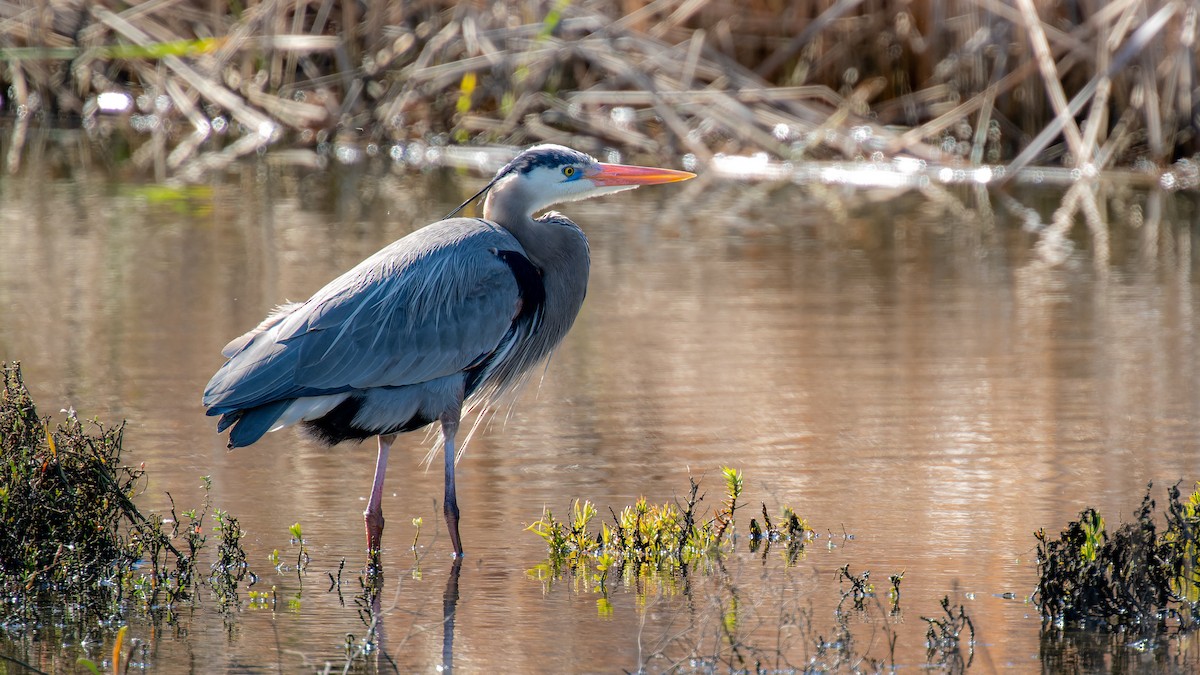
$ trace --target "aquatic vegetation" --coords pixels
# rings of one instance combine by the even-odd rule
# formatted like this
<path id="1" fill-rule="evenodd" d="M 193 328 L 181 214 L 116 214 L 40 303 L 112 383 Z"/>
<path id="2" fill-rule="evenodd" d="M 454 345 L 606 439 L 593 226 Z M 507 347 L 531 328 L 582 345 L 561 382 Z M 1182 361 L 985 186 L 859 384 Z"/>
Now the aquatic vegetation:
<path id="1" fill-rule="evenodd" d="M 644 497 L 619 512 L 612 512 L 612 523 L 602 523 L 598 531 L 591 528 L 598 510 L 591 502 L 577 500 L 573 503 L 569 520 L 558 520 L 549 508 L 544 509 L 542 517 L 527 528 L 544 539 L 548 547 L 548 559 L 531 572 L 537 578 L 556 579 L 569 570 L 577 579 L 585 579 L 604 592 L 610 572 L 627 579 L 663 573 L 685 573 L 697 565 L 716 562 L 733 544 L 734 517 L 743 488 L 743 475 L 735 469 L 726 467 L 721 471 L 725 484 L 725 496 L 720 506 L 710 518 L 702 519 L 697 509 L 704 497 L 697 482 L 693 478 L 685 504 L 651 505 Z M 785 524 L 783 528 L 776 527 L 769 518 L 764 503 L 763 513 L 766 530 L 752 520 L 750 542 L 751 551 L 756 551 L 765 544 L 764 554 L 773 542 L 786 543 L 789 560 L 794 561 L 812 535 L 812 529 L 789 507 L 784 507 L 780 521 Z"/>
<path id="2" fill-rule="evenodd" d="M 298 575 L 304 571 L 307 566 L 311 561 L 311 557 L 308 552 L 307 543 L 304 538 L 301 524 L 298 522 L 289 527 L 292 544 L 298 545 L 299 549 L 297 553 L 296 568 Z"/>
<path id="3" fill-rule="evenodd" d="M 219 509 L 214 512 L 215 530 L 219 536 L 217 559 L 212 565 L 212 570 L 209 577 L 209 585 L 220 606 L 225 607 L 235 607 L 239 604 L 238 584 L 249 575 L 252 587 L 258 578 L 248 568 L 245 551 L 240 543 L 244 534 L 237 519 L 226 512 Z"/>
<path id="4" fill-rule="evenodd" d="M 850 570 L 850 565 L 846 564 L 839 569 L 839 585 L 844 581 L 849 583 L 849 590 L 843 592 L 839 607 L 839 612 L 847 599 L 851 600 L 853 608 L 860 611 L 864 609 L 866 600 L 875 596 L 874 585 L 870 581 L 870 571 L 866 570 L 859 575 L 851 575 Z"/>
<path id="5" fill-rule="evenodd" d="M 759 524 L 753 517 L 750 522 L 750 552 L 756 552 L 761 548 L 765 557 L 772 543 L 779 542 L 786 544 L 785 557 L 793 563 L 803 551 L 805 544 L 811 537 L 813 533 L 806 520 L 802 519 L 788 506 L 782 506 L 780 518 L 772 522 L 764 502 L 762 506 L 763 525 Z"/>
<path id="6" fill-rule="evenodd" d="M 973 662 L 975 635 L 974 626 L 962 605 L 957 606 L 957 611 L 951 608 L 949 597 L 944 597 L 941 602 L 942 615 L 934 618 L 921 617 L 928 625 L 926 637 L 927 660 L 930 665 L 950 669 L 954 672 L 961 672 Z M 967 657 L 963 658 L 961 644 L 964 631 L 968 633 L 967 646 Z"/>
<path id="7" fill-rule="evenodd" d="M 1196 628 L 1200 617 L 1200 547 L 1196 544 L 1200 531 L 1200 485 L 1184 502 L 1177 485 L 1169 488 L 1164 524 L 1157 521 L 1155 501 L 1150 497 L 1150 485 L 1133 521 L 1110 532 L 1099 512 L 1087 508 L 1054 539 L 1043 530 L 1036 533 L 1039 580 L 1034 597 L 1047 627 L 1075 626 L 1127 631 L 1143 635 L 1161 633 L 1173 627 L 1184 632 Z"/>
<path id="8" fill-rule="evenodd" d="M 204 522 L 212 506 L 208 498 L 211 481 L 204 476 L 205 499 L 201 507 L 176 514 L 173 498 L 170 517 L 142 513 L 132 501 L 143 487 L 144 467 L 125 465 L 121 458 L 124 425 L 106 426 L 97 420 L 83 421 L 70 409 L 65 420 L 51 427 L 49 418 L 40 417 L 23 380 L 19 363 L 2 363 L 3 390 L 0 394 L 0 592 L 6 600 L 0 607 L 0 624 L 17 632 L 36 616 L 40 604 L 65 605 L 82 619 L 119 617 L 131 607 L 169 615 L 177 603 L 195 599 L 197 557 L 205 545 Z M 253 580 L 240 541 L 243 535 L 236 518 L 221 510 L 213 512 L 219 541 L 208 585 L 222 607 L 237 606 L 237 585 L 249 576 Z"/>
<path id="9" fill-rule="evenodd" d="M 837 568 L 838 591 L 833 626 L 819 631 L 811 597 L 797 592 L 788 574 L 758 579 L 756 587 L 744 587 L 737 579 L 761 550 L 763 564 L 773 545 L 783 550 L 778 570 L 790 571 L 816 536 L 809 524 L 786 504 L 774 518 L 763 503 L 760 517 L 751 518 L 746 548 L 739 552 L 735 519 L 744 489 L 744 476 L 733 468 L 723 468 L 724 495 L 714 512 L 706 517 L 699 508 L 704 498 L 694 478 L 682 504 L 651 504 L 644 498 L 611 514 L 611 521 L 595 525 L 598 509 L 588 500 L 575 500 L 566 519 L 559 519 L 548 509 L 528 529 L 546 541 L 548 557 L 529 574 L 549 587 L 557 580 L 571 580 L 573 591 L 597 594 L 597 615 L 610 620 L 616 611 L 610 592 L 616 581 L 635 590 L 639 614 L 678 596 L 691 608 L 691 621 L 640 654 L 636 672 L 876 672 L 896 669 L 897 624 L 903 623 L 899 594 L 904 572 L 887 575 L 889 608 L 878 595 L 869 570 L 853 573 L 849 563 Z M 963 605 L 952 606 L 948 596 L 940 600 L 941 614 L 922 618 L 928 625 L 925 642 L 927 667 L 959 673 L 969 667 L 974 657 L 974 625 Z M 778 606 L 778 615 L 759 615 L 760 606 Z M 765 592 L 774 599 L 764 603 L 762 584 L 779 586 Z M 862 626 L 871 626 L 865 637 Z"/>
<path id="10" fill-rule="evenodd" d="M 0 610 L 6 624 L 24 621 L 32 613 L 32 599 L 52 593 L 78 603 L 82 609 L 104 614 L 123 591 L 119 581 L 143 555 L 173 555 L 186 570 L 190 562 L 162 533 L 160 524 L 144 517 L 130 500 L 138 490 L 143 469 L 120 464 L 123 425 L 105 426 L 97 421 L 82 422 L 73 411 L 67 411 L 66 420 L 51 428 L 49 418 L 40 417 L 22 379 L 19 363 L 2 363 L 4 386 L 0 406 L 0 590 L 8 600 Z"/>

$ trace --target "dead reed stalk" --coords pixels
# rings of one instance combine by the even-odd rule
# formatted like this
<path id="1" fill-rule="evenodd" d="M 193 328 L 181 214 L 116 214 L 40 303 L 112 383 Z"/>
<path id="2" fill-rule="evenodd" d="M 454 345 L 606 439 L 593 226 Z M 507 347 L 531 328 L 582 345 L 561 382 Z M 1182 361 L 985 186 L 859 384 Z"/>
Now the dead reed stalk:
<path id="1" fill-rule="evenodd" d="M 764 154 L 782 160 L 869 160 L 906 156 L 943 166 L 1007 164 L 1009 177 L 1028 166 L 1062 166 L 1088 174 L 1119 167 L 1153 171 L 1196 153 L 1197 8 L 1172 0 L 1082 0 L 1054 7 L 1026 0 L 880 1 L 814 0 L 782 4 L 760 0 L 641 0 L 630 2 L 457 3 L 441 0 L 399 3 L 328 0 L 266 0 L 245 5 L 182 0 L 25 2 L 0 4 L 0 53 L 7 171 L 18 171 L 32 127 L 78 125 L 92 141 L 118 138 L 130 146 L 133 165 L 161 176 L 195 177 L 278 143 L 322 152 L 336 144 L 509 144 L 556 140 L 594 151 L 677 157 L 702 165 L 716 155 Z"/>

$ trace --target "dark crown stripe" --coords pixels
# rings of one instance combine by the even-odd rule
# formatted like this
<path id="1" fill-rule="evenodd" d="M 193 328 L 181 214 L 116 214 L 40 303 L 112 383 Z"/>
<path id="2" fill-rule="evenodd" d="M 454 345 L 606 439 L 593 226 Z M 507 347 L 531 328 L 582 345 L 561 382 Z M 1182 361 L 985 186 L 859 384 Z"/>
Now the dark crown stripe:
<path id="1" fill-rule="evenodd" d="M 596 161 L 584 153 L 558 146 L 534 148 L 520 154 L 501 170 L 498 175 L 505 175 L 514 172 L 523 174 L 537 168 L 555 168 L 571 164 L 589 164 Z"/>

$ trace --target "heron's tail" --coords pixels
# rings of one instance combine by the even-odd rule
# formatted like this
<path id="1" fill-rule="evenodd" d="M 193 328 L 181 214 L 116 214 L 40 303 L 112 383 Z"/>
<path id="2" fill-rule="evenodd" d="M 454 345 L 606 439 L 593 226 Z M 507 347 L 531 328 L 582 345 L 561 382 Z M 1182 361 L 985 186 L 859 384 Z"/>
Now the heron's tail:
<path id="1" fill-rule="evenodd" d="M 282 400 L 252 408 L 232 411 L 223 414 L 218 424 L 218 432 L 231 427 L 228 444 L 229 449 L 247 446 L 259 440 L 275 423 L 287 408 L 292 404 L 293 400 Z"/>

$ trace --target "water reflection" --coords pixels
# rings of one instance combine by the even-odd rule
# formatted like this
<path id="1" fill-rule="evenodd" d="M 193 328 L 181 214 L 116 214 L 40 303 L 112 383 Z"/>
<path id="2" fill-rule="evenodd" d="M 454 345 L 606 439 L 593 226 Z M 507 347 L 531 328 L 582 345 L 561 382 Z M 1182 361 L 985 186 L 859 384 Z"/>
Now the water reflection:
<path id="1" fill-rule="evenodd" d="M 443 634 L 442 657 L 441 665 L 444 672 L 450 672 L 453 668 L 455 621 L 459 594 L 459 580 L 462 562 L 461 558 L 456 558 L 452 563 L 443 594 Z"/>
<path id="2" fill-rule="evenodd" d="M 853 192 L 838 186 L 696 184 L 675 195 L 649 193 L 564 208 L 592 237 L 593 265 L 590 295 L 575 328 L 539 383 L 479 428 L 459 469 L 464 535 L 475 549 L 462 564 L 451 563 L 440 523 L 440 476 L 421 465 L 429 443 L 415 436 L 393 454 L 387 493 L 386 577 L 366 620 L 324 586 L 324 573 L 363 565 L 361 517 L 373 450 L 353 444 L 326 451 L 290 433 L 271 434 L 260 447 L 229 453 L 199 406 L 200 390 L 220 361 L 219 348 L 285 298 L 300 299 L 381 246 L 444 214 L 479 184 L 474 177 L 375 174 L 360 165 L 332 175 L 292 173 L 251 165 L 205 194 L 162 195 L 86 173 L 53 181 L 32 172 L 0 182 L 0 307 L 0 359 L 19 358 L 44 414 L 72 405 L 85 417 L 128 419 L 127 452 L 152 478 L 139 503 L 161 511 L 168 490 L 183 509 L 201 499 L 199 475 L 213 476 L 213 503 L 237 516 L 246 530 L 251 565 L 281 599 L 273 610 L 248 609 L 227 621 L 205 606 L 166 628 L 134 626 L 152 645 L 147 661 L 197 670 L 237 670 L 271 663 L 286 671 L 344 663 L 346 634 L 376 639 L 370 669 L 536 672 L 667 668 L 731 654 L 717 631 L 735 603 L 743 643 L 768 652 L 779 642 L 787 664 L 806 664 L 844 620 L 862 646 L 895 642 L 895 651 L 872 647 L 870 659 L 924 665 L 924 621 L 944 595 L 965 606 L 979 632 L 974 666 L 1024 668 L 1085 647 L 1139 661 L 1120 646 L 1041 637 L 1035 608 L 1023 601 L 1033 589 L 1033 530 L 1059 528 L 1089 504 L 1114 521 L 1137 505 L 1148 481 L 1159 487 L 1200 477 L 1196 307 L 1192 197 L 1114 187 L 994 193 L 975 188 Z M 723 576 L 689 580 L 687 590 L 623 585 L 611 594 L 611 613 L 599 611 L 596 595 L 567 581 L 545 585 L 527 575 L 545 554 L 539 539 L 523 530 L 548 505 L 562 513 L 577 496 L 617 509 L 643 495 L 658 503 L 681 497 L 695 475 L 715 498 L 722 464 L 745 471 L 749 512 L 790 503 L 823 535 L 796 564 L 740 549 Z M 847 562 L 877 582 L 903 570 L 904 620 L 890 621 L 887 607 L 837 617 L 837 570 Z M 268 553 L 288 550 L 288 526 L 302 521 L 314 562 L 303 584 L 269 569 Z M 425 519 L 412 562 L 410 516 Z"/>

